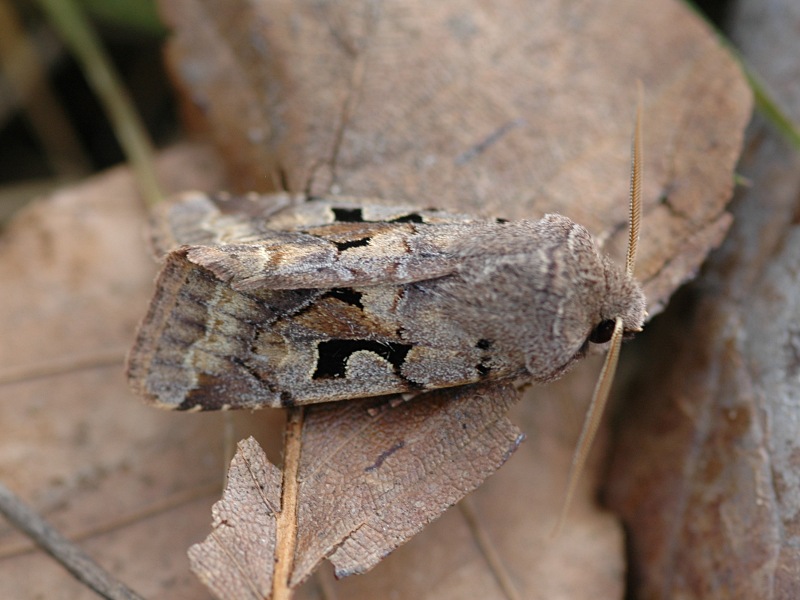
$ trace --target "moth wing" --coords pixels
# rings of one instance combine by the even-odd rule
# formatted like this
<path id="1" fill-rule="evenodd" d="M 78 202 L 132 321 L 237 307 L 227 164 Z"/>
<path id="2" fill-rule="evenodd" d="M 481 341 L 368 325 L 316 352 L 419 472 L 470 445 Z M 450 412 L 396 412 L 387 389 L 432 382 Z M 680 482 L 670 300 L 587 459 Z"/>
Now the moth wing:
<path id="1" fill-rule="evenodd" d="M 417 226 L 412 223 L 337 223 L 296 232 L 270 231 L 257 242 L 186 247 L 181 249 L 190 261 L 210 271 L 219 279 L 230 284 L 234 290 L 245 291 L 261 288 L 278 289 L 332 288 L 406 283 L 443 277 L 458 268 L 457 241 L 477 228 L 484 228 L 486 224 L 444 223 Z"/>
<path id="2" fill-rule="evenodd" d="M 284 193 L 232 195 L 224 193 L 209 194 L 204 192 L 192 191 L 176 195 L 157 205 L 151 213 L 151 244 L 157 257 L 162 258 L 171 250 L 184 245 L 214 245 L 253 242 L 264 238 L 271 231 L 292 231 L 346 222 L 408 222 L 429 223 L 473 221 L 473 216 L 445 212 L 437 209 L 423 209 L 409 205 L 385 205 L 377 201 L 342 197 L 322 197 L 310 199 L 303 196 Z"/>
<path id="3" fill-rule="evenodd" d="M 179 194 L 160 203 L 152 210 L 150 218 L 151 242 L 155 256 L 162 258 L 171 250 L 184 245 L 209 245 L 259 240 L 270 227 L 268 223 L 273 215 L 298 204 L 301 200 L 287 194 L 248 194 L 237 197 L 222 193 L 212 194 L 196 191 Z"/>
<path id="4" fill-rule="evenodd" d="M 307 199 L 287 194 L 232 196 L 193 192 L 179 197 L 156 211 L 154 244 L 161 255 L 182 245 L 180 252 L 192 262 L 207 269 L 236 290 L 326 288 L 359 285 L 399 284 L 440 277 L 453 271 L 454 265 L 452 247 L 459 236 L 470 233 L 472 228 L 496 224 L 495 220 L 477 219 L 472 216 L 407 205 L 389 205 L 374 201 L 339 197 Z"/>

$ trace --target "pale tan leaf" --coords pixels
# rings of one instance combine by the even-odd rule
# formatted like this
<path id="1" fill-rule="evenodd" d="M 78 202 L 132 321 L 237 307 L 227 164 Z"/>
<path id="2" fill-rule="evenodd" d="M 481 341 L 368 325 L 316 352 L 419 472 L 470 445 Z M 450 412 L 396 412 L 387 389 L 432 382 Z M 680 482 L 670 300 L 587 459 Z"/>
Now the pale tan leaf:
<path id="1" fill-rule="evenodd" d="M 191 568 L 218 598 L 236 600 L 265 598 L 270 595 L 275 561 L 276 525 L 275 515 L 280 512 L 281 492 L 281 471 L 268 462 L 266 456 L 253 437 L 241 441 L 228 471 L 228 479 L 223 498 L 212 507 L 213 530 L 203 543 L 192 546 L 189 550 Z"/>
<path id="2" fill-rule="evenodd" d="M 184 552 L 208 523 L 208 509 L 221 481 L 222 460 L 218 417 L 209 414 L 193 420 L 155 412 L 131 396 L 123 376 L 124 355 L 149 296 L 156 267 L 145 245 L 145 211 L 135 193 L 133 178 L 121 167 L 66 189 L 21 211 L 0 237 L 0 321 L 0 471 L 3 481 L 120 579 L 146 597 L 197 598 L 204 590 L 190 575 Z M 31 544 L 0 519 L 0 598 L 46 597 L 56 599 L 96 598 L 49 558 L 32 550 Z M 208 151 L 186 147 L 164 154 L 159 165 L 165 184 L 172 189 L 183 189 L 189 184 L 218 188 L 220 172 Z"/>
<path id="3" fill-rule="evenodd" d="M 345 407 L 329 404 L 309 409 L 303 433 L 303 457 L 299 474 L 300 498 L 298 517 L 298 543 L 292 582 L 300 582 L 310 574 L 322 558 L 330 557 L 339 577 L 364 572 L 479 485 L 503 463 L 522 441 L 522 434 L 504 415 L 517 397 L 517 391 L 510 385 L 488 384 L 462 387 L 427 393 L 397 405 L 390 400 L 372 400 L 347 403 Z"/>
<path id="4" fill-rule="evenodd" d="M 288 529 L 295 540 L 277 539 L 277 514 L 287 506 L 285 493 L 281 507 L 281 472 L 270 463 L 252 438 L 242 442 L 229 470 L 229 480 L 223 499 L 214 506 L 213 530 L 204 543 L 189 549 L 193 569 L 218 598 L 270 597 L 272 590 L 273 565 L 277 562 L 276 547 L 288 543 L 293 549 L 290 588 L 304 581 L 326 557 L 335 565 L 338 577 L 365 572 L 469 492 L 476 488 L 510 456 L 523 437 L 504 415 L 518 394 L 512 386 L 492 384 L 429 392 L 404 403 L 400 398 L 383 398 L 312 406 L 304 409 L 301 437 L 294 441 L 300 446 L 300 461 L 297 477 L 294 524 Z"/>

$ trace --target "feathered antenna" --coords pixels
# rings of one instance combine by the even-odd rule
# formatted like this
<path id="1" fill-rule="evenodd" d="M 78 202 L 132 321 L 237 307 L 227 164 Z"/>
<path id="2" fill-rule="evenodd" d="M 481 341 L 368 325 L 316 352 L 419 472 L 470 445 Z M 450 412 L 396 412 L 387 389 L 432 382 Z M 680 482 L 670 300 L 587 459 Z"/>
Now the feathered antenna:
<path id="1" fill-rule="evenodd" d="M 626 262 L 626 269 L 629 276 L 633 276 L 638 245 L 641 214 L 641 181 L 642 170 L 641 157 L 642 153 L 641 140 L 643 93 L 641 81 L 637 81 L 638 98 L 634 132 L 632 144 L 631 175 L 630 189 L 629 240 Z"/>
<path id="2" fill-rule="evenodd" d="M 571 464 L 564 504 L 554 531 L 555 535 L 561 530 L 573 498 L 595 436 L 600 424 L 613 381 L 619 356 L 623 331 L 622 317 L 616 317 L 608 352 L 593 394 Z M 641 130 L 641 121 L 643 98 L 641 83 L 639 81 L 637 109 L 632 145 L 629 228 L 629 241 L 626 260 L 626 272 L 632 276 L 634 269 L 638 243 L 641 212 L 641 175 L 642 171 Z"/>

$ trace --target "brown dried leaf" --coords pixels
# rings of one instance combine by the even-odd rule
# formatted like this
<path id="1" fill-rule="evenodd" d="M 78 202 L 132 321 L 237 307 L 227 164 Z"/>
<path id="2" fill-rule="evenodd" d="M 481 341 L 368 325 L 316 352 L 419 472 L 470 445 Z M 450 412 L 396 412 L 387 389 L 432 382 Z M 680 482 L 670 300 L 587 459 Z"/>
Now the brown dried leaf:
<path id="1" fill-rule="evenodd" d="M 298 544 L 292 583 L 298 583 L 307 577 L 322 558 L 330 556 L 339 577 L 364 572 L 476 487 L 506 461 L 522 440 L 522 434 L 505 416 L 510 404 L 518 399 L 514 386 L 494 384 L 469 386 L 425 394 L 396 406 L 389 400 L 353 402 L 342 408 L 330 404 L 309 410 L 303 437 L 298 518 Z"/>
<path id="2" fill-rule="evenodd" d="M 302 437 L 298 439 L 300 458 L 297 480 L 296 515 L 291 516 L 293 540 L 277 539 L 277 544 L 293 548 L 290 588 L 305 580 L 326 557 L 335 565 L 337 577 L 364 572 L 479 485 L 505 461 L 523 439 L 520 432 L 505 416 L 510 403 L 517 399 L 517 391 L 510 385 L 478 385 L 426 393 L 404 403 L 400 398 L 383 398 L 307 407 L 302 424 Z M 242 442 L 231 466 L 232 473 L 224 497 L 214 508 L 214 530 L 204 543 L 189 550 L 193 569 L 219 598 L 248 598 L 246 591 L 256 590 L 265 597 L 270 589 L 276 539 L 276 513 L 280 512 L 281 485 L 278 469 L 265 463 L 265 457 L 252 441 Z"/>
<path id="3" fill-rule="evenodd" d="M 238 443 L 238 450 L 229 467 L 227 485 L 222 499 L 212 507 L 213 531 L 202 544 L 192 546 L 189 550 L 191 568 L 203 582 L 220 599 L 244 600 L 249 597 L 257 600 L 270 596 L 275 563 L 276 533 L 276 516 L 281 506 L 281 471 L 270 463 L 254 438 L 250 437 Z"/>
<path id="4" fill-rule="evenodd" d="M 798 406 L 800 395 L 800 280 L 797 267 L 800 254 L 800 156 L 760 120 L 754 123 L 740 169 L 751 185 L 739 191 L 733 204 L 734 225 L 724 245 L 711 257 L 701 279 L 690 286 L 647 333 L 645 362 L 660 366 L 657 373 L 637 377 L 627 397 L 608 490 L 609 503 L 622 514 L 631 533 L 633 580 L 637 597 L 725 598 L 794 598 L 800 596 L 800 553 L 796 542 L 800 534 Z M 797 70 L 799 6 L 790 0 L 740 2 L 734 30 L 749 61 L 760 66 L 759 74 L 796 123 L 800 121 L 800 80 L 785 75 Z"/>
<path id="5" fill-rule="evenodd" d="M 775 169 L 797 174 L 800 164 L 796 156 L 790 159 L 788 149 L 767 141 L 741 167 L 758 189 L 738 197 L 734 232 L 710 262 L 703 279 L 680 296 L 662 320 L 657 320 L 645 340 L 651 349 L 641 360 L 662 366 L 660 374 L 636 380 L 629 396 L 609 488 L 609 503 L 623 515 L 631 531 L 639 593 L 643 596 L 702 598 L 736 596 L 765 598 L 797 597 L 800 557 L 791 540 L 796 534 L 798 448 L 796 418 L 799 294 L 796 266 L 800 240 L 796 226 L 786 229 L 796 207 L 800 180 L 776 182 Z M 774 233 L 784 232 L 779 243 Z"/>

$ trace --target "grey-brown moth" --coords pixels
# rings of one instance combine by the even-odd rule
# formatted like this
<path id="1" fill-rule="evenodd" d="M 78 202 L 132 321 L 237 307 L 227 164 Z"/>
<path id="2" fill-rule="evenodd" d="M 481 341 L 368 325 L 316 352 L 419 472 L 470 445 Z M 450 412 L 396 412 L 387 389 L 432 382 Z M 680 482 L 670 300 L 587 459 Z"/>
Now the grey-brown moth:
<path id="1" fill-rule="evenodd" d="M 559 377 L 585 353 L 589 343 L 607 343 L 619 317 L 625 332 L 639 331 L 646 312 L 640 284 L 597 249 L 586 229 L 557 214 L 537 220 L 503 221 L 404 206 L 393 207 L 339 198 L 292 199 L 280 194 L 232 199 L 189 193 L 163 211 L 161 246 L 178 243 L 166 256 L 153 299 L 129 358 L 129 376 L 135 391 L 161 407 L 191 410 L 288 406 L 461 385 L 482 380 L 532 379 L 542 383 Z"/>

